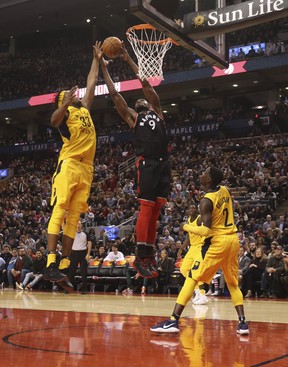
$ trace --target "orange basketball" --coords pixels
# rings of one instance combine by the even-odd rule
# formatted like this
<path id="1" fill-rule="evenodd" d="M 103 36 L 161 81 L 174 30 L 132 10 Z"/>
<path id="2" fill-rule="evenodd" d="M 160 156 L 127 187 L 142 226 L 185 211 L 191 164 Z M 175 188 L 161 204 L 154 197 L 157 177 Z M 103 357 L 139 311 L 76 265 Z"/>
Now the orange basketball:
<path id="1" fill-rule="evenodd" d="M 122 43 L 120 39 L 116 37 L 112 36 L 105 39 L 102 45 L 102 49 L 105 56 L 109 58 L 115 58 L 120 56 L 122 51 Z"/>

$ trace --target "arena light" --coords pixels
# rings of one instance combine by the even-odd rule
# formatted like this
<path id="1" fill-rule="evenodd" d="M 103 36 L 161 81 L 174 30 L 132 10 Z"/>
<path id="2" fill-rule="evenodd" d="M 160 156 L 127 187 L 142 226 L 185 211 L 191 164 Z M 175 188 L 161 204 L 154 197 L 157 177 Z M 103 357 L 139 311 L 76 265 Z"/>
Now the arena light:
<path id="1" fill-rule="evenodd" d="M 233 84 L 232 86 L 235 88 L 239 87 L 238 86 L 238 84 Z"/>
<path id="2" fill-rule="evenodd" d="M 199 93 L 199 90 L 196 89 L 192 92 L 196 93 Z"/>

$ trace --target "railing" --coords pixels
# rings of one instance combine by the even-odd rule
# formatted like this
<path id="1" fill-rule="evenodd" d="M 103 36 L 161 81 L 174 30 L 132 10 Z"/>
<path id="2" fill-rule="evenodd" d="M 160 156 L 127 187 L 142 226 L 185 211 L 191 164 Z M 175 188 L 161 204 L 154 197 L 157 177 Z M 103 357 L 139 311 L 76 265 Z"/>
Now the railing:
<path id="1" fill-rule="evenodd" d="M 122 175 L 135 165 L 136 157 L 134 156 L 124 162 L 120 164 L 119 163 L 118 170 L 118 176 L 121 178 Z"/>

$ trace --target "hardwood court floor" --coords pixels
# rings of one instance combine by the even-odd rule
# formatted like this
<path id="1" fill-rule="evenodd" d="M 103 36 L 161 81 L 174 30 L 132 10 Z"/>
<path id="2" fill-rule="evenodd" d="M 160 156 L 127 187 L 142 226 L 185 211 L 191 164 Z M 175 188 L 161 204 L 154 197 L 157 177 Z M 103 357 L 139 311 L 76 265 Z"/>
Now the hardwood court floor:
<path id="1" fill-rule="evenodd" d="M 254 367 L 258 366 L 281 367 L 288 366 L 288 302 L 284 300 L 245 300 L 246 315 L 250 322 L 250 336 L 240 337 L 236 335 L 237 318 L 230 299 L 220 298 L 211 298 L 207 306 L 194 306 L 188 305 L 184 311 L 179 335 L 161 335 L 150 332 L 149 327 L 169 316 L 176 300 L 176 296 L 142 296 L 138 295 L 126 296 L 111 294 L 72 294 L 33 292 L 17 292 L 10 289 L 0 293 L 0 366 L 11 367 L 107 367 L 163 367 Z"/>

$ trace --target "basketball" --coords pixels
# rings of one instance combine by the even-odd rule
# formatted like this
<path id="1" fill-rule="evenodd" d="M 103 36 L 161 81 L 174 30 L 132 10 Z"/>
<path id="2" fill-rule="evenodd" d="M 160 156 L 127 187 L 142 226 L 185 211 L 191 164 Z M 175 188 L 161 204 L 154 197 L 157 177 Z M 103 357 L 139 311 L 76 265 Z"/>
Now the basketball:
<path id="1" fill-rule="evenodd" d="M 106 57 L 111 58 L 115 58 L 120 56 L 122 51 L 122 43 L 120 39 L 112 36 L 105 39 L 102 45 L 102 50 Z"/>

